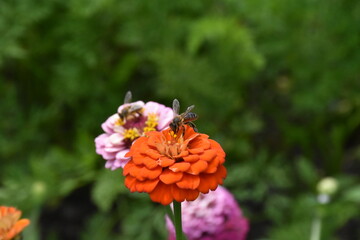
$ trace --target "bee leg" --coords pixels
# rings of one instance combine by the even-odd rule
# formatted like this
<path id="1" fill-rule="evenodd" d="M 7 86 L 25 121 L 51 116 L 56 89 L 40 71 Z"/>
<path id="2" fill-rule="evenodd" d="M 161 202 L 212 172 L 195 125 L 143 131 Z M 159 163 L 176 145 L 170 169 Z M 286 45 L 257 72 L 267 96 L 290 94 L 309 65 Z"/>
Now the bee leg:
<path id="1" fill-rule="evenodd" d="M 180 126 L 182 127 L 182 131 L 181 135 L 184 136 L 185 134 L 185 126 L 184 125 Z"/>
<path id="2" fill-rule="evenodd" d="M 197 129 L 195 124 L 192 122 L 187 122 L 186 124 L 193 128 L 195 132 L 198 132 L 198 129 Z"/>

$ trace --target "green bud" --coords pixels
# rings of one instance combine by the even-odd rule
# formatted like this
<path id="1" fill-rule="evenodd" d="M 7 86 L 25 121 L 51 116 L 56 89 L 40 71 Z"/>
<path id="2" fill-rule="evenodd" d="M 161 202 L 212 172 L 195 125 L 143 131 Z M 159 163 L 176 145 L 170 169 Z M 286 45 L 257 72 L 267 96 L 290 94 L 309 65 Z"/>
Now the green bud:
<path id="1" fill-rule="evenodd" d="M 335 193 L 337 191 L 338 187 L 338 182 L 335 178 L 329 177 L 325 177 L 327 178 L 324 178 L 319 182 L 317 186 L 317 190 L 319 194 L 324 194 L 331 195 Z"/>
<path id="2" fill-rule="evenodd" d="M 32 187 L 32 192 L 35 200 L 37 201 L 41 201 L 46 193 L 47 188 L 46 183 L 45 183 L 42 181 L 34 181 Z"/>

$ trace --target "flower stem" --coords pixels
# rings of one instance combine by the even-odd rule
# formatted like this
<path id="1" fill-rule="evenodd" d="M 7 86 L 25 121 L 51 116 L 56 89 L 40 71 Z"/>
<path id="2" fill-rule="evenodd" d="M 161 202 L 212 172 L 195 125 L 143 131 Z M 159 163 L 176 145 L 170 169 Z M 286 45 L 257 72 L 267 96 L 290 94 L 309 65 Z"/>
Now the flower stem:
<path id="1" fill-rule="evenodd" d="M 174 215 L 176 235 L 176 240 L 183 240 L 182 227 L 182 223 L 181 206 L 181 202 L 173 201 L 174 211 Z"/>
<path id="2" fill-rule="evenodd" d="M 316 214 L 313 220 L 311 232 L 310 240 L 320 240 L 321 232 L 321 223 L 322 221 L 321 216 L 319 212 L 316 212 Z"/>

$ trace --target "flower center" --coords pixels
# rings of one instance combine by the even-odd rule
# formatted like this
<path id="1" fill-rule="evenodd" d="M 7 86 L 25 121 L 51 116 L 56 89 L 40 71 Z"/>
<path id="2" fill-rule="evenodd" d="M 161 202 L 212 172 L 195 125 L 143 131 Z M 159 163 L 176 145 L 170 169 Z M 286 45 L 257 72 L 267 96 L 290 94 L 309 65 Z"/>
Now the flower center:
<path id="1" fill-rule="evenodd" d="M 177 135 L 172 132 L 174 131 L 169 131 L 171 138 L 172 139 L 168 140 L 164 137 L 162 143 L 161 143 L 157 145 L 157 149 L 161 154 L 173 159 L 177 162 L 183 161 L 182 156 L 183 156 L 182 152 L 186 151 L 187 145 L 183 144 L 184 140 L 182 135 Z"/>
<path id="2" fill-rule="evenodd" d="M 145 126 L 143 130 L 144 134 L 145 132 L 154 131 L 156 130 L 156 126 L 158 125 L 158 118 L 157 114 L 153 113 L 150 113 L 148 116 L 148 117 L 145 123 Z"/>
<path id="3" fill-rule="evenodd" d="M 1 237 L 3 233 L 3 235 L 7 235 L 6 234 L 16 222 L 20 217 L 18 213 L 14 213 L 16 214 L 10 214 L 6 216 L 1 217 L 0 222 L 0 237 Z"/>
<path id="4" fill-rule="evenodd" d="M 158 124 L 158 117 L 156 113 L 149 113 L 147 117 L 143 116 L 139 117 L 140 118 L 135 118 L 130 121 L 127 121 L 122 127 L 124 130 L 123 136 L 126 142 L 130 144 L 136 139 L 141 136 L 145 133 L 151 131 L 157 131 L 156 127 Z M 115 125 L 119 126 L 118 124 L 122 122 L 120 118 L 116 121 Z"/>
<path id="5" fill-rule="evenodd" d="M 129 128 L 131 129 L 126 129 L 124 132 L 124 138 L 127 139 L 131 140 L 132 141 L 137 138 L 140 137 L 140 134 L 138 129 L 136 128 Z"/>

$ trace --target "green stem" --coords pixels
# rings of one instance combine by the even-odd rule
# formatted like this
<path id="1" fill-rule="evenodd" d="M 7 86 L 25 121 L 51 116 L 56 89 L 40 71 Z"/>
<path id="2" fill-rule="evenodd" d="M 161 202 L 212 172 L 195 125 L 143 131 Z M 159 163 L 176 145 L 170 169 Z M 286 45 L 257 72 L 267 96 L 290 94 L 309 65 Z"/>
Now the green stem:
<path id="1" fill-rule="evenodd" d="M 320 211 L 318 211 L 315 216 L 312 223 L 312 226 L 310 240 L 320 240 L 321 232 L 321 225 L 322 221 L 321 216 L 319 212 Z"/>
<path id="2" fill-rule="evenodd" d="M 174 213 L 175 226 L 176 234 L 176 240 L 183 240 L 182 227 L 182 219 L 181 210 L 181 202 L 173 201 Z"/>

